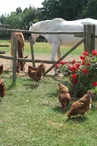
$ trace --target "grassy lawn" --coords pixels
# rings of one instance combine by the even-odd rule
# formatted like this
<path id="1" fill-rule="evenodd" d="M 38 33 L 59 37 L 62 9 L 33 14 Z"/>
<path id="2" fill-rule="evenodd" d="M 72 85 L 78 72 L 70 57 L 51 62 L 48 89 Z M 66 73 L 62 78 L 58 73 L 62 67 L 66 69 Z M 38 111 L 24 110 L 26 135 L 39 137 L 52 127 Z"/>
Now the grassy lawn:
<path id="1" fill-rule="evenodd" d="M 83 117 L 78 117 L 72 118 L 68 121 L 67 114 L 68 111 L 64 112 L 62 110 L 58 101 L 58 81 L 65 82 L 68 80 L 64 78 L 53 78 L 50 76 L 45 76 L 39 83 L 39 85 L 37 84 L 26 76 L 22 77 L 18 76 L 17 79 L 16 85 L 12 85 L 12 77 L 8 74 L 9 73 L 4 71 L 2 75 L 3 80 L 5 81 L 6 89 L 6 96 L 5 96 L 0 104 L 0 146 L 97 146 L 97 102 L 93 100 L 93 105 L 91 111 Z M 41 48 L 40 43 L 38 43 L 34 46 L 38 49 L 35 49 L 35 53 L 38 54 L 43 53 L 47 53 L 49 54 L 51 50 L 46 48 L 48 48 L 49 47 L 47 43 L 43 43 Z M 78 54 L 80 55 L 80 52 L 84 52 L 82 48 L 80 48 L 73 52 L 73 55 Z M 29 44 L 30 43 L 26 43 L 26 51 L 30 53 Z M 10 51 L 10 47 L 8 48 L 3 48 L 8 54 Z M 3 49 L 1 48 L 0 48 L 1 51 Z M 62 49 L 63 51 L 66 49 Z M 9 43 L 8 41 L 7 44 Z"/>
<path id="2" fill-rule="evenodd" d="M 93 102 L 93 106 L 91 111 L 84 117 L 81 117 L 73 118 L 69 120 L 67 118 L 67 111 L 66 113 L 61 110 L 60 105 L 58 101 L 58 81 L 53 79 L 53 78 L 47 76 L 42 79 L 38 85 L 30 79 L 28 77 L 22 78 L 18 77 L 17 80 L 16 86 L 11 85 L 11 78 L 9 78 L 8 74 L 3 73 L 3 75 L 2 76 L 5 82 L 6 86 L 6 96 L 5 96 L 0 104 L 0 146 L 50 146 L 48 145 L 55 146 L 89 146 L 97 146 L 97 117 L 96 102 Z"/>
<path id="3" fill-rule="evenodd" d="M 37 42 L 36 44 L 35 42 L 34 49 L 34 53 L 37 54 L 42 54 L 40 53 L 45 54 L 51 54 L 51 45 L 47 43 L 45 43 Z M 7 54 L 8 53 L 10 52 L 10 44 L 9 39 L 8 41 L 0 40 L 0 44 L 5 44 L 9 45 L 9 47 L 0 48 L 0 50 L 5 50 Z M 72 52 L 71 55 L 79 55 L 84 51 L 83 46 L 83 44 L 81 45 Z M 27 41 L 26 40 L 25 47 L 25 54 L 31 54 L 30 47 L 30 43 Z M 64 54 L 72 47 L 66 47 L 62 46 L 61 49 L 62 54 Z"/>

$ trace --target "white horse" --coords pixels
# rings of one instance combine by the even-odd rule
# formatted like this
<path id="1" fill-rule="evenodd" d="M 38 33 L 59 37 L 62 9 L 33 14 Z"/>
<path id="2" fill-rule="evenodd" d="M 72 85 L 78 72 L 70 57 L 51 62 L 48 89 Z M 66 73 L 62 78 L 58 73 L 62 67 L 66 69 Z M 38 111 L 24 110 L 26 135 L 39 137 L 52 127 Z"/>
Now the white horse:
<path id="1" fill-rule="evenodd" d="M 30 31 L 41 32 L 46 32 L 44 31 L 48 32 L 52 31 L 59 32 L 57 31 L 66 32 L 70 31 L 73 32 L 80 32 L 78 31 L 83 32 L 84 30 L 84 25 L 88 24 L 92 24 L 92 25 L 94 24 L 96 26 L 95 33 L 97 36 L 97 20 L 89 18 L 76 20 L 72 21 L 67 21 L 61 18 L 54 18 L 56 19 L 41 21 L 34 24 L 32 24 L 32 27 L 31 25 L 29 29 Z M 39 36 L 40 35 L 47 39 L 48 42 L 52 45 L 52 49 L 51 60 L 54 61 L 56 53 L 57 51 L 58 59 L 61 57 L 60 46 L 63 45 L 68 46 L 76 44 L 80 39 L 81 41 L 81 38 L 76 37 L 75 38 L 73 34 L 52 34 L 54 35 L 50 34 L 33 34 L 35 33 L 31 34 L 33 41 L 35 42 L 36 40 Z M 97 47 L 97 42 L 95 45 L 96 49 Z"/>
<path id="2" fill-rule="evenodd" d="M 86 24 L 95 25 L 96 26 L 95 29 L 95 34 L 97 35 L 97 20 L 95 19 L 89 18 L 84 18 L 86 19 L 73 20 L 80 23 L 83 25 L 88 25 Z"/>
<path id="3" fill-rule="evenodd" d="M 31 25 L 29 29 L 30 31 L 39 32 L 48 32 L 53 31 L 58 32 L 62 31 L 60 32 L 65 32 L 69 31 L 73 32 L 77 31 L 75 32 L 83 32 L 84 30 L 83 25 L 80 23 L 76 21 L 65 21 L 64 19 L 58 18 L 54 18 L 56 19 L 41 21 L 34 24 L 32 24 L 32 27 Z M 76 36 L 75 38 L 73 34 L 38 34 L 32 33 L 34 34 L 31 34 L 33 41 L 35 42 L 36 40 L 39 36 L 40 35 L 47 39 L 48 42 L 52 45 L 52 49 L 51 60 L 54 61 L 56 53 L 57 51 L 58 59 L 61 57 L 60 48 L 61 45 L 65 45 L 65 46 L 69 45 L 69 46 L 76 43 L 80 40 L 82 39 L 77 37 Z"/>

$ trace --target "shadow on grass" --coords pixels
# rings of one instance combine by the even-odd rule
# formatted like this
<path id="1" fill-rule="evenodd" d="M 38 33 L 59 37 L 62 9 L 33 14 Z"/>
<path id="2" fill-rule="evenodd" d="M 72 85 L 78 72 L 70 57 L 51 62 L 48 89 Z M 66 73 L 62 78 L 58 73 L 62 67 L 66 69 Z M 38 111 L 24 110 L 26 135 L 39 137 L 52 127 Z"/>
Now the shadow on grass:
<path id="1" fill-rule="evenodd" d="M 85 122 L 88 118 L 85 116 L 77 116 L 69 118 L 65 121 L 67 122 L 71 121 L 75 123 L 81 123 Z"/>
<path id="2" fill-rule="evenodd" d="M 31 88 L 29 89 L 34 89 L 38 87 L 39 85 L 39 84 L 34 82 L 33 84 L 26 84 L 22 85 L 25 86 L 27 90 L 28 89 Z"/>
<path id="3" fill-rule="evenodd" d="M 7 89 L 7 91 L 10 90 L 16 86 L 16 82 L 12 82 L 11 84 Z"/>
<path id="4" fill-rule="evenodd" d="M 30 89 L 28 88 L 33 89 L 34 89 L 38 87 L 39 86 L 39 82 L 36 82 L 30 78 L 24 78 L 24 82 L 25 81 L 30 83 L 26 83 L 22 85 L 25 86 L 26 89 Z"/>
<path id="5" fill-rule="evenodd" d="M 9 70 L 5 70 L 3 71 L 5 74 L 9 74 L 11 72 Z"/>
<path id="6" fill-rule="evenodd" d="M 56 107 L 52 108 L 52 110 L 58 113 L 66 114 L 67 112 L 67 110 L 64 111 L 62 108 L 63 107 Z"/>
<path id="7" fill-rule="evenodd" d="M 85 122 L 88 118 L 85 116 L 77 116 L 69 118 L 67 117 L 66 122 L 72 121 L 74 123 L 81 123 Z M 68 112 L 68 107 L 65 111 L 61 108 L 63 107 L 56 107 L 51 109 L 54 109 L 52 110 L 58 113 L 65 114 L 66 114 L 66 117 Z"/>
<path id="8" fill-rule="evenodd" d="M 52 76 L 50 77 L 56 81 L 68 86 L 68 80 L 66 80 L 66 78 L 56 76 Z"/>

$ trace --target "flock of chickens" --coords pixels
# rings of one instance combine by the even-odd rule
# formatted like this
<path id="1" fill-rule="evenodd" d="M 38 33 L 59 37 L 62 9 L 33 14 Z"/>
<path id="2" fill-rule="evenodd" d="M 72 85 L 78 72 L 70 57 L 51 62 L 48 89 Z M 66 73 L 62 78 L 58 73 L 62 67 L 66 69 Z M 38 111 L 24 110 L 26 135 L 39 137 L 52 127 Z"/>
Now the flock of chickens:
<path id="1" fill-rule="evenodd" d="M 93 94 L 91 90 L 89 90 L 83 97 L 76 101 L 72 104 L 68 113 L 67 114 L 68 118 L 72 117 L 70 116 L 83 115 L 91 109 L 91 102 L 92 94 Z M 69 92 L 68 87 L 67 87 L 64 85 L 60 83 L 58 83 L 59 92 L 59 96 L 58 97 L 59 101 L 61 104 L 63 110 L 65 111 L 71 102 L 71 96 Z M 28 74 L 29 78 L 30 78 L 35 81 L 38 82 L 41 80 L 45 71 L 45 66 L 42 62 L 40 65 L 36 67 L 28 66 Z M 0 68 L 0 95 L 1 99 L 5 96 L 6 90 L 4 82 L 2 78 L 1 79 L 1 75 L 3 71 L 3 65 L 1 65 Z"/>
<path id="2" fill-rule="evenodd" d="M 88 91 L 83 97 L 76 101 L 71 105 L 70 110 L 67 114 L 68 118 L 72 117 L 70 116 L 83 115 L 91 109 L 91 104 L 93 92 L 90 90 L 88 90 Z M 59 84 L 59 92 L 60 90 L 59 97 L 59 102 L 61 103 L 63 110 L 67 110 L 66 109 L 71 101 L 71 96 L 67 87 L 64 85 L 60 83 Z"/>
<path id="3" fill-rule="evenodd" d="M 91 100 L 92 94 L 93 94 L 91 90 L 89 90 L 84 96 L 75 102 L 71 105 L 70 110 L 67 115 L 69 119 L 71 116 L 80 115 L 78 114 L 83 115 L 90 110 L 91 106 Z M 64 85 L 60 83 L 59 84 L 59 94 L 58 99 L 59 97 L 59 102 L 60 102 L 63 109 L 64 110 L 66 110 L 69 105 L 71 101 L 71 96 L 67 87 Z M 42 63 L 37 67 L 28 66 L 28 76 L 33 79 L 33 80 L 37 82 L 41 80 L 43 75 L 45 71 L 45 67 L 43 63 Z"/>

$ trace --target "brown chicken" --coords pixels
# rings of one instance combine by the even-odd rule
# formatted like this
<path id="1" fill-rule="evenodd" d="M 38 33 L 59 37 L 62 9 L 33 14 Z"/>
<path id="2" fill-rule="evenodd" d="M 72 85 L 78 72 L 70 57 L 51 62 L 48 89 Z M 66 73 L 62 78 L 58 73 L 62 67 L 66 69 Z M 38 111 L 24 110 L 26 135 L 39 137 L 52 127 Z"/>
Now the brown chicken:
<path id="1" fill-rule="evenodd" d="M 44 75 L 45 70 L 45 67 L 43 63 L 41 61 L 41 64 L 37 67 L 33 67 L 31 66 L 27 67 L 31 70 L 33 70 L 37 71 L 39 67 L 41 67 Z"/>
<path id="2" fill-rule="evenodd" d="M 0 102 L 5 95 L 6 90 L 4 82 L 2 78 L 0 77 Z M 0 75 L 2 74 L 3 70 L 3 65 L 1 65 L 0 68 Z"/>
<path id="3" fill-rule="evenodd" d="M 4 82 L 2 78 L 0 77 L 0 102 L 1 100 L 5 95 L 5 91 L 6 93 L 5 89 L 6 90 Z M 0 75 L 2 74 L 3 70 L 3 65 L 0 65 Z"/>
<path id="4" fill-rule="evenodd" d="M 3 65 L 4 64 L 0 65 L 0 76 L 2 74 L 3 70 Z"/>
<path id="5" fill-rule="evenodd" d="M 69 119 L 71 116 L 80 115 L 78 114 L 82 115 L 86 113 L 86 112 L 90 110 L 91 106 L 91 101 L 92 91 L 90 90 L 86 93 L 88 94 L 86 94 L 81 98 L 77 101 L 73 103 L 70 109 L 70 110 L 67 115 Z"/>
<path id="6" fill-rule="evenodd" d="M 33 79 L 33 80 L 37 82 L 42 79 L 42 77 L 45 71 L 45 67 L 43 63 L 41 63 L 37 68 L 29 66 L 28 67 L 28 76 Z"/>
<path id="7" fill-rule="evenodd" d="M 4 82 L 2 78 L 0 78 L 0 96 L 2 99 L 5 95 L 5 91 L 6 93 L 5 89 L 6 90 Z"/>
<path id="8" fill-rule="evenodd" d="M 59 97 L 59 102 L 61 103 L 63 110 L 67 110 L 66 109 L 68 106 L 71 100 L 71 98 L 68 88 L 64 85 L 60 83 L 59 84 L 59 93 L 60 91 L 59 95 L 58 99 Z"/>

